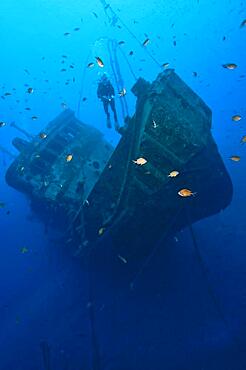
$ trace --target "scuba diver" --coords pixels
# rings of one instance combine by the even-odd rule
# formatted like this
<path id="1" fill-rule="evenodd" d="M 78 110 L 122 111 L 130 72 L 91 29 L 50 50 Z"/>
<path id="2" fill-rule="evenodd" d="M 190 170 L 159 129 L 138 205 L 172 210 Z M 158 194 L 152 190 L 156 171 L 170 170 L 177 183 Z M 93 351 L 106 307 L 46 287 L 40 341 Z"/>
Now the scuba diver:
<path id="1" fill-rule="evenodd" d="M 111 83 L 106 74 L 103 74 L 103 75 L 99 81 L 98 85 L 97 94 L 98 98 L 102 101 L 105 113 L 107 117 L 107 127 L 110 128 L 112 127 L 110 117 L 109 108 L 109 104 L 114 115 L 114 122 L 115 128 L 118 132 L 119 126 L 116 109 L 115 104 L 115 92 L 113 87 Z"/>

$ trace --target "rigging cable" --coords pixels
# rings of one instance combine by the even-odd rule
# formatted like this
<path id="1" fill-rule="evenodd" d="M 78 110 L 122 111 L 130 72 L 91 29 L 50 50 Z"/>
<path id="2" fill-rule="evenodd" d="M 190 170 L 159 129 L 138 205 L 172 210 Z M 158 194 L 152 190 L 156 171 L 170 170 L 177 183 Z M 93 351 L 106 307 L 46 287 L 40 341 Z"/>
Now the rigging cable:
<path id="1" fill-rule="evenodd" d="M 118 20 L 127 31 L 137 42 L 145 51 L 148 55 L 158 67 L 162 68 L 162 66 L 152 54 L 143 44 L 137 37 L 130 29 L 126 24 L 115 12 L 112 8 L 111 5 L 104 0 L 100 0 L 101 4 L 102 3 L 106 16 L 111 20 L 111 24 L 114 26 Z M 111 12 L 112 16 L 111 18 L 108 14 L 108 10 Z"/>
<path id="2" fill-rule="evenodd" d="M 79 99 L 77 109 L 77 116 L 79 119 L 80 114 L 80 110 L 82 98 L 83 94 L 84 86 L 85 77 L 88 63 L 91 55 L 91 51 L 90 51 L 87 56 L 85 63 L 85 65 L 83 71 L 81 82 L 81 86 L 79 95 Z"/>
<path id="3" fill-rule="evenodd" d="M 128 59 L 125 54 L 121 48 L 119 48 L 120 52 L 121 52 L 123 57 L 125 60 L 132 75 L 135 80 L 136 82 L 137 80 L 138 79 L 131 66 L 128 60 Z"/>
<path id="4" fill-rule="evenodd" d="M 122 78 L 119 66 L 116 47 L 117 44 L 115 40 L 108 40 L 108 50 L 110 58 L 110 62 L 116 86 L 118 91 L 121 91 L 124 86 L 123 78 Z M 120 102 L 122 113 L 122 117 L 124 122 L 126 115 L 129 116 L 128 108 L 125 96 L 120 97 Z"/>

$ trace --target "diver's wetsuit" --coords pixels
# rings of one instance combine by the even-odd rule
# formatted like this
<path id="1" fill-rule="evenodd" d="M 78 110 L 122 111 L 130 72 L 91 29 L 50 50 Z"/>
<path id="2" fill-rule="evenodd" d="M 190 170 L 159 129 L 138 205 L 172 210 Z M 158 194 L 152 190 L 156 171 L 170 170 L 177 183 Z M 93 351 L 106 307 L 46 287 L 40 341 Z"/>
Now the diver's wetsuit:
<path id="1" fill-rule="evenodd" d="M 109 109 L 108 110 L 109 104 L 114 114 L 115 128 L 118 129 L 118 121 L 114 97 L 115 99 L 115 92 L 113 87 L 109 80 L 108 79 L 103 81 L 99 82 L 97 91 L 97 95 L 98 97 L 103 103 L 104 110 L 107 117 L 107 123 L 108 127 L 111 127 Z"/>

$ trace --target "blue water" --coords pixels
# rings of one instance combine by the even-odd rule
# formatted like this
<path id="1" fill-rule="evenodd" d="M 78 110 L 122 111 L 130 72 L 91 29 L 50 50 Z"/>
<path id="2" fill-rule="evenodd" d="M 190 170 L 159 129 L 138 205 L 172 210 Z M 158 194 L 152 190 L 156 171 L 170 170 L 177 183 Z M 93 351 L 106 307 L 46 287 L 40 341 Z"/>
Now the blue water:
<path id="1" fill-rule="evenodd" d="M 12 159 L 8 154 L 1 152 L 0 201 L 6 204 L 0 211 L 0 370 L 141 370 L 233 370 L 246 369 L 246 217 L 245 182 L 246 144 L 240 144 L 241 137 L 246 134 L 245 120 L 246 114 L 246 27 L 239 28 L 246 15 L 246 4 L 239 0 L 187 0 L 142 2 L 115 0 L 110 5 L 141 43 L 148 37 L 151 41 L 147 48 L 160 64 L 167 62 L 190 87 L 206 102 L 213 112 L 212 133 L 233 183 L 233 201 L 226 210 L 194 225 L 194 232 L 204 265 L 199 262 L 189 231 L 185 229 L 172 240 L 159 242 L 152 257 L 140 274 L 134 275 L 110 257 L 110 241 L 91 259 L 89 273 L 82 261 L 73 257 L 59 242 L 60 232 L 45 227 L 31 210 L 28 197 L 7 186 L 4 175 Z M 81 103 L 79 118 L 101 130 L 112 144 L 116 145 L 120 137 L 117 133 L 106 128 L 104 112 L 96 96 L 97 81 L 101 72 L 100 68 L 87 69 L 86 65 L 99 55 L 105 62 L 105 71 L 112 77 L 108 62 L 107 39 L 125 40 L 125 44 L 121 46 L 126 53 L 135 52 L 128 58 L 135 74 L 152 82 L 161 69 L 145 52 L 124 26 L 120 27 L 110 25 L 99 0 L 87 2 L 75 0 L 2 0 L 0 4 L 0 94 L 6 99 L 0 99 L 0 120 L 8 124 L 0 129 L 0 145 L 17 155 L 10 141 L 18 134 L 9 124 L 14 121 L 30 133 L 37 134 L 45 125 L 62 111 L 61 102 L 77 112 L 79 97 L 87 97 L 86 101 Z M 130 91 L 135 79 L 122 57 L 120 68 L 124 79 L 130 112 L 134 112 L 135 101 Z M 90 279 L 95 311 L 93 332 L 89 316 L 91 293 L 88 288 Z M 50 369 L 45 363 L 41 343 L 45 342 L 50 354 Z M 237 63 L 238 69 L 228 70 L 221 66 L 226 63 Z M 233 114 L 241 114 L 242 120 L 236 123 L 231 120 Z M 233 155 L 240 155 L 241 161 L 233 162 L 228 158 Z M 25 84 L 34 88 L 34 93 L 28 96 Z M 128 288 L 133 276 L 135 282 L 133 290 Z M 67 55 L 67 61 L 61 65 L 62 55 Z M 39 116 L 35 122 L 30 119 L 33 115 Z M 11 96 L 4 96 L 5 92 L 11 92 Z"/>

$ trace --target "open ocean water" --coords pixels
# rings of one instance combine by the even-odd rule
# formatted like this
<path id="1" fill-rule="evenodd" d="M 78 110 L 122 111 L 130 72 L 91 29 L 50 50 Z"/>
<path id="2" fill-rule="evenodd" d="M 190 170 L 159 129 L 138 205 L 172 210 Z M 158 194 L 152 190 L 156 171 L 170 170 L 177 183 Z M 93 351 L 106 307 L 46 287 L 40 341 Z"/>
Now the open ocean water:
<path id="1" fill-rule="evenodd" d="M 165 0 L 147 2 L 136 0 L 89 1 L 75 0 L 0 0 L 0 11 L 0 230 L 0 370 L 246 370 L 246 364 L 246 148 L 246 43 L 246 2 L 239 0 Z M 108 39 L 118 41 L 127 59 L 121 53 L 120 64 L 130 115 L 135 112 L 135 99 L 130 90 L 135 81 L 134 76 L 153 81 L 161 70 L 159 64 L 167 63 L 205 102 L 213 112 L 212 133 L 233 184 L 233 197 L 231 203 L 223 212 L 193 224 L 194 240 L 188 229 L 184 229 L 173 238 L 161 240 L 154 247 L 154 251 L 145 264 L 133 271 L 128 270 L 127 263 L 120 263 L 113 258 L 111 241 L 106 238 L 98 251 L 91 256 L 89 268 L 60 243 L 61 231 L 48 227 L 30 207 L 29 197 L 6 185 L 5 173 L 18 152 L 12 145 L 12 139 L 17 136 L 26 138 L 11 125 L 12 121 L 33 135 L 37 134 L 66 107 L 71 108 L 81 120 L 101 130 L 107 140 L 115 146 L 121 137 L 114 129 L 108 129 L 102 106 L 96 95 L 97 85 L 103 69 L 113 82 L 113 72 L 109 64 Z M 120 109 L 120 96 L 115 97 L 120 125 L 124 124 Z M 106 63 L 101 69 L 94 57 L 99 57 Z M 128 289 L 133 278 L 135 287 Z M 236 65 L 232 68 L 224 68 L 229 64 Z M 231 160 L 231 156 L 238 156 L 237 160 Z"/>

